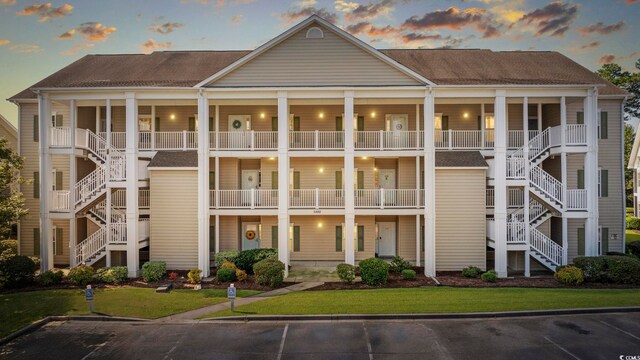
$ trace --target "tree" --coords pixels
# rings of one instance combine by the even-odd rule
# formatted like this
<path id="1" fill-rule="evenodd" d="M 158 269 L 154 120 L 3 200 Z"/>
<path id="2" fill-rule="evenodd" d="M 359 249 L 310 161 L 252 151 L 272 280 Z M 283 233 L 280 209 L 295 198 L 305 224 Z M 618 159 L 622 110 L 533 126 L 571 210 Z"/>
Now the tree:
<path id="1" fill-rule="evenodd" d="M 625 170 L 625 181 L 626 203 L 626 207 L 633 207 L 633 169 L 628 169 L 627 166 L 630 156 L 634 141 L 635 135 L 633 127 L 629 125 L 624 125 L 624 161 L 623 165 Z"/>
<path id="2" fill-rule="evenodd" d="M 640 117 L 640 58 L 635 62 L 635 68 L 639 71 L 634 73 L 628 71 L 624 71 L 619 64 L 606 64 L 596 71 L 597 74 L 607 80 L 630 93 L 631 95 L 624 104 L 625 116 Z"/>
<path id="3" fill-rule="evenodd" d="M 7 238 L 11 231 L 12 226 L 28 213 L 28 209 L 24 209 L 24 200 L 23 195 L 20 191 L 20 185 L 26 183 L 25 179 L 20 174 L 23 164 L 23 158 L 16 154 L 7 144 L 7 140 L 0 137 L 0 238 Z"/>

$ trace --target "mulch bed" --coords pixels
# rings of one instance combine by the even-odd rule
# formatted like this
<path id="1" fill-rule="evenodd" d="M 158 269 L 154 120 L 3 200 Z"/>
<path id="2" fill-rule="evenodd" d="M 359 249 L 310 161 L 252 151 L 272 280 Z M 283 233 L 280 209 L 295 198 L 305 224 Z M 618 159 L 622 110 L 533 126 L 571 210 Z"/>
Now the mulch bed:
<path id="1" fill-rule="evenodd" d="M 403 280 L 400 274 L 390 273 L 387 283 L 385 285 L 377 286 L 371 286 L 358 282 L 350 285 L 342 282 L 332 282 L 326 283 L 320 286 L 309 289 L 310 291 L 319 290 L 341 290 L 364 289 L 391 288 L 411 288 L 420 287 L 435 286 L 436 284 L 432 279 L 424 275 L 424 271 L 420 272 L 416 270 L 416 280 Z"/>

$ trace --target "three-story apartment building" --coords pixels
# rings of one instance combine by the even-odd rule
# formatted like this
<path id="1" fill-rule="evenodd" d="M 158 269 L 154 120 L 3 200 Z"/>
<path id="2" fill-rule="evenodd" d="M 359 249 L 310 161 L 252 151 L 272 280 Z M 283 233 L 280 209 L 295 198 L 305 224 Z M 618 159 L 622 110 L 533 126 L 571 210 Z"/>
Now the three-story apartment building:
<path id="1" fill-rule="evenodd" d="M 134 277 L 145 260 L 165 260 L 169 269 L 201 268 L 207 276 L 213 254 L 220 251 L 267 247 L 278 248 L 279 259 L 287 264 L 333 265 L 340 262 L 355 263 L 364 258 L 401 256 L 424 268 L 427 275 L 473 266 L 495 268 L 501 277 L 514 270 L 529 275 L 532 269 L 554 269 L 577 256 L 624 250 L 621 104 L 626 94 L 566 57 L 555 52 L 494 52 L 487 50 L 375 49 L 315 15 L 252 51 L 156 52 L 150 55 L 93 55 L 84 57 L 10 99 L 19 106 L 20 152 L 26 157 L 24 175 L 35 183 L 23 187 L 30 213 L 20 224 L 20 252 L 41 255 L 43 270 L 58 265 L 126 265 Z"/>

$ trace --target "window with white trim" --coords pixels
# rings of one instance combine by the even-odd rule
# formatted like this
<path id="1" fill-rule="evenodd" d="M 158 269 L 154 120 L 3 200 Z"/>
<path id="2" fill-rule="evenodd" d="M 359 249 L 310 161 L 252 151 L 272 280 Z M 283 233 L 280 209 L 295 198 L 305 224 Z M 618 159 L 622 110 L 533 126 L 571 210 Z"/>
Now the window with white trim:
<path id="1" fill-rule="evenodd" d="M 495 129 L 495 117 L 493 113 L 485 113 L 485 129 Z"/>

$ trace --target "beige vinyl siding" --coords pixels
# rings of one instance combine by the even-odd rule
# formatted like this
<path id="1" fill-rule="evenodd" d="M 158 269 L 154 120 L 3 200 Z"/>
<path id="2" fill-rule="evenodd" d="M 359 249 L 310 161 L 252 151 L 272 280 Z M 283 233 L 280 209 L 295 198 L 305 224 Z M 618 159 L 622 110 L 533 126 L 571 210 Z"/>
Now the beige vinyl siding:
<path id="1" fill-rule="evenodd" d="M 576 256 L 579 256 L 578 251 L 578 228 L 584 228 L 585 220 L 583 219 L 568 219 L 568 246 L 569 244 L 568 251 L 568 262 L 571 263 Z M 585 254 L 581 254 L 581 256 Z"/>
<path id="2" fill-rule="evenodd" d="M 416 217 L 412 215 L 413 216 L 397 216 L 397 234 L 398 240 L 397 255 L 415 263 L 416 255 Z"/>
<path id="3" fill-rule="evenodd" d="M 219 189 L 224 190 L 231 190 L 240 188 L 239 170 L 239 159 L 235 158 L 220 158 L 219 163 L 219 168 L 220 172 L 219 177 Z M 211 159 L 211 165 L 210 169 L 215 171 L 214 163 L 214 159 Z"/>
<path id="4" fill-rule="evenodd" d="M 364 226 L 364 251 L 358 251 L 358 247 L 357 238 L 354 234 L 355 240 L 354 248 L 356 252 L 355 256 L 355 260 L 359 261 L 375 256 L 376 248 L 375 250 L 376 242 L 376 229 L 375 216 L 355 216 L 355 222 L 357 226 Z M 332 238 L 335 244 L 335 233 Z"/>
<path id="5" fill-rule="evenodd" d="M 435 104 L 435 113 L 440 114 L 444 116 L 448 116 L 448 121 L 449 129 L 456 130 L 479 130 L 477 118 L 481 115 L 481 104 L 467 104 L 463 105 L 449 104 Z M 485 112 L 488 113 L 492 111 L 487 110 L 487 105 L 485 105 Z M 463 117 L 465 113 L 469 114 L 467 118 Z"/>
<path id="6" fill-rule="evenodd" d="M 342 38 L 328 29 L 320 26 L 324 32 L 324 39 L 306 39 L 306 32 L 310 26 L 299 31 L 287 39 L 218 80 L 210 85 L 215 87 L 260 86 L 307 86 L 330 85 L 420 85 L 420 83 Z"/>
<path id="7" fill-rule="evenodd" d="M 278 226 L 278 218 L 275 216 L 262 216 L 260 219 L 261 226 L 261 230 L 260 247 L 263 248 L 272 248 L 273 241 L 277 242 L 277 236 L 274 240 L 272 237 L 272 229 L 274 226 Z"/>
<path id="8" fill-rule="evenodd" d="M 441 271 L 456 271 L 468 266 L 486 267 L 486 234 L 485 203 L 486 185 L 485 170 L 468 169 L 436 169 L 436 270 Z"/>
<path id="9" fill-rule="evenodd" d="M 508 104 L 507 106 L 508 126 L 508 130 L 523 130 L 523 104 Z"/>
<path id="10" fill-rule="evenodd" d="M 335 261 L 344 260 L 344 252 L 337 252 L 335 248 L 335 235 L 336 231 L 335 227 L 344 223 L 344 217 L 338 216 L 330 216 L 320 215 L 316 216 L 290 216 L 290 222 L 296 226 L 300 226 L 300 252 L 291 252 L 291 261 L 308 260 L 330 260 Z"/>
<path id="11" fill-rule="evenodd" d="M 560 125 L 561 121 L 560 116 L 560 104 L 542 104 L 542 130 L 548 127 L 552 127 Z"/>
<path id="12" fill-rule="evenodd" d="M 219 243 L 220 251 L 239 250 L 240 248 L 239 229 L 240 225 L 239 221 L 239 217 L 235 216 L 220 216 L 220 232 L 219 230 L 220 238 Z"/>
<path id="13" fill-rule="evenodd" d="M 198 215 L 197 211 L 198 195 L 197 171 L 173 170 L 152 170 L 150 182 L 150 225 L 151 229 L 150 240 L 150 261 L 165 261 L 168 269 L 186 270 L 198 266 Z"/>
<path id="14" fill-rule="evenodd" d="M 398 189 L 416 189 L 416 159 L 413 157 L 403 157 L 398 159 L 398 163 L 397 184 Z"/>
<path id="15" fill-rule="evenodd" d="M 178 131 L 189 130 L 189 118 L 192 117 L 197 118 L 197 106 L 156 106 L 155 110 L 156 114 L 155 113 L 156 118 L 160 118 L 160 132 L 169 131 Z M 171 115 L 175 115 L 175 119 L 171 119 Z"/>
<path id="16" fill-rule="evenodd" d="M 251 129 L 257 131 L 272 131 L 272 118 L 277 116 L 277 106 L 239 106 L 221 105 L 219 108 L 219 122 L 220 120 L 219 129 L 221 131 L 229 131 L 229 115 L 247 115 L 251 116 Z M 210 109 L 209 115 L 215 119 L 215 108 Z M 211 131 L 215 131 L 215 125 L 209 130 Z M 260 115 L 264 114 L 264 118 Z"/>
<path id="17" fill-rule="evenodd" d="M 16 152 L 17 150 L 18 141 L 17 136 L 17 130 L 3 120 L 0 120 L 0 137 L 7 139 L 7 146 Z"/>

